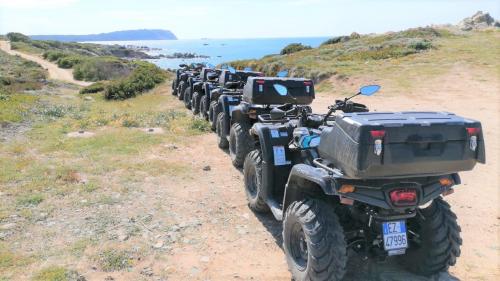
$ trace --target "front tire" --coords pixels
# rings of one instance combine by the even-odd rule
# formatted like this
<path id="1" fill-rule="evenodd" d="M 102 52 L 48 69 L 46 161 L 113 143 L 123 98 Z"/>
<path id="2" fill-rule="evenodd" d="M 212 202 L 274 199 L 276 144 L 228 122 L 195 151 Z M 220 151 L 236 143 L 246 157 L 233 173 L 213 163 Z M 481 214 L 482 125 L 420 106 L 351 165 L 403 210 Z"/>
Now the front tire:
<path id="1" fill-rule="evenodd" d="M 198 92 L 194 92 L 191 99 L 191 109 L 194 115 L 195 115 L 199 114 L 200 110 L 199 106 L 200 104 L 200 95 Z"/>
<path id="2" fill-rule="evenodd" d="M 172 95 L 176 96 L 177 94 L 177 85 L 176 80 L 173 80 L 172 83 Z"/>
<path id="3" fill-rule="evenodd" d="M 292 202 L 287 209 L 283 223 L 283 248 L 285 252 L 288 265 L 294 280 L 301 281 L 306 280 L 310 281 L 325 280 L 334 281 L 342 279 L 346 271 L 347 257 L 347 246 L 345 240 L 343 229 L 334 211 L 333 207 L 322 201 L 317 199 L 303 199 L 305 200 Z"/>
<path id="4" fill-rule="evenodd" d="M 245 191 L 249 207 L 254 211 L 260 213 L 264 213 L 269 211 L 269 207 L 265 202 L 264 196 L 262 188 L 262 158 L 260 150 L 257 149 L 250 152 L 247 156 L 244 163 L 243 170 L 244 177 Z"/>
<path id="5" fill-rule="evenodd" d="M 230 132 L 229 149 L 230 155 L 233 165 L 238 168 L 242 167 L 246 157 L 248 153 L 254 149 L 254 143 L 252 138 L 249 133 L 250 127 L 247 123 L 236 123 L 231 126 Z"/>
<path id="6" fill-rule="evenodd" d="M 204 120 L 208 120 L 208 110 L 207 106 L 208 102 L 208 98 L 207 95 L 203 95 L 201 99 L 199 109 L 200 107 L 200 111 L 199 113 L 200 117 L 204 119 Z"/>
<path id="7" fill-rule="evenodd" d="M 214 132 L 216 129 L 218 113 L 219 113 L 218 108 L 218 102 L 216 101 L 212 101 L 210 104 L 208 116 L 211 127 L 211 128 Z"/>
<path id="8" fill-rule="evenodd" d="M 410 271 L 420 275 L 429 276 L 444 271 L 448 270 L 449 267 L 454 265 L 461 252 L 460 248 L 462 241 L 460 235 L 461 229 L 457 223 L 457 217 L 451 210 L 450 205 L 441 198 L 436 198 L 431 205 L 426 208 L 419 210 L 420 214 L 413 219 L 408 221 L 408 229 L 420 236 L 418 240 L 412 239 L 406 254 L 399 257 L 399 262 Z"/>
<path id="9" fill-rule="evenodd" d="M 226 136 L 225 130 L 226 118 L 226 114 L 223 113 L 225 112 L 220 112 L 217 117 L 216 133 L 217 137 L 217 143 L 219 148 L 224 149 L 228 148 L 229 144 L 229 143 Z"/>
<path id="10" fill-rule="evenodd" d="M 184 93 L 183 99 L 185 107 L 185 108 L 190 109 L 191 109 L 191 91 L 189 87 L 187 88 L 186 89 Z"/>
<path id="11" fill-rule="evenodd" d="M 185 92 L 187 86 L 185 81 L 181 81 L 179 84 L 178 89 L 177 96 L 179 100 L 183 100 L 184 96 L 184 92 Z"/>

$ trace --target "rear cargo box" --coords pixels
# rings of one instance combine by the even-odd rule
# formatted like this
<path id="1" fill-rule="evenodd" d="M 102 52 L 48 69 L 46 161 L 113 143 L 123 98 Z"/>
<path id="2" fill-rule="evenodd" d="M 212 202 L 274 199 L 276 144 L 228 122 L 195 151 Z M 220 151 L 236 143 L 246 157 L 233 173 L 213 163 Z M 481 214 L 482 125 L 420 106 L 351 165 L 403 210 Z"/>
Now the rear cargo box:
<path id="1" fill-rule="evenodd" d="M 398 113 L 384 112 L 368 112 L 366 113 L 345 113 L 337 116 L 333 126 L 324 129 L 321 136 L 321 142 L 318 148 L 320 156 L 342 170 L 346 177 L 359 179 L 437 175 L 470 170 L 474 167 L 477 162 L 485 163 L 485 151 L 480 122 L 444 112 L 402 112 Z M 375 142 L 378 139 L 382 141 L 382 149 L 377 156 Z M 478 144 L 473 150 L 474 143 Z"/>
<path id="2" fill-rule="evenodd" d="M 244 88 L 243 95 L 243 100 L 251 104 L 272 105 L 276 105 L 290 103 L 306 105 L 311 104 L 315 96 L 314 87 L 312 81 L 308 79 L 296 78 L 257 77 L 249 77 L 247 83 Z M 275 83 L 284 86 L 288 89 L 288 95 L 283 96 L 278 93 L 274 87 Z"/>
<path id="3" fill-rule="evenodd" d="M 224 85 L 228 82 L 240 82 L 238 81 L 246 82 L 248 77 L 257 77 L 262 76 L 264 75 L 260 72 L 250 71 L 236 71 L 236 73 L 232 73 L 228 70 L 222 70 L 222 71 L 219 78 L 219 84 Z"/>

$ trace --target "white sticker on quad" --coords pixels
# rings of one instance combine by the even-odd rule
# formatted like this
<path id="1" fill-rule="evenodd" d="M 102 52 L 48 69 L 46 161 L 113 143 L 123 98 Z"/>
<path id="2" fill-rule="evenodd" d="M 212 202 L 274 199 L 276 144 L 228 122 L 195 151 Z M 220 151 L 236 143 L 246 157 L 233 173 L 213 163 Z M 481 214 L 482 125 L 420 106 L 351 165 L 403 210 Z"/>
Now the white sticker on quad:
<path id="1" fill-rule="evenodd" d="M 271 130 L 271 134 L 272 138 L 278 138 L 280 137 L 279 132 L 277 129 L 271 129 L 270 132 Z"/>
<path id="2" fill-rule="evenodd" d="M 273 146 L 274 160 L 274 165 L 276 166 L 280 166 L 287 165 L 291 164 L 291 162 L 286 160 L 285 146 Z"/>
<path id="3" fill-rule="evenodd" d="M 259 85 L 259 92 L 263 92 L 263 85 Z"/>

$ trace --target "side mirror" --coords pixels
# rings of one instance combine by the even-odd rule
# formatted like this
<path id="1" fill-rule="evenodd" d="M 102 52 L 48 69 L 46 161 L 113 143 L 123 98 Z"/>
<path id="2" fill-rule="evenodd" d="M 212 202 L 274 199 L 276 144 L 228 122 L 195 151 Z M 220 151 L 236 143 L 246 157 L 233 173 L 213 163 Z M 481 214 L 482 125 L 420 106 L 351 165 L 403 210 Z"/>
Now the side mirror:
<path id="1" fill-rule="evenodd" d="M 287 86 L 286 88 L 285 86 L 278 84 L 274 84 L 273 86 L 276 91 L 277 91 L 280 96 L 287 96 L 288 92 Z"/>
<path id="2" fill-rule="evenodd" d="M 277 77 L 279 77 L 283 78 L 288 76 L 288 71 L 286 70 L 282 71 L 281 71 L 277 73 Z"/>
<path id="3" fill-rule="evenodd" d="M 377 85 L 367 85 L 369 86 L 365 86 L 361 88 L 360 89 L 360 94 L 366 96 L 370 96 L 374 94 L 380 90 L 381 86 Z"/>

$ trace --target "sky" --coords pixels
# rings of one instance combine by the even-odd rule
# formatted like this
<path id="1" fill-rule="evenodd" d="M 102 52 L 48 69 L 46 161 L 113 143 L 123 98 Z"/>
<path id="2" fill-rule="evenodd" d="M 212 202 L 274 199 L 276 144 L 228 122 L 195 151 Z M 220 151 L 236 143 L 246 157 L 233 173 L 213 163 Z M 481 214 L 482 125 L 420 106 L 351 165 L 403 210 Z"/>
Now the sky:
<path id="1" fill-rule="evenodd" d="M 0 0 L 0 34 L 16 31 L 31 35 L 42 34 L 89 34 L 121 30 L 149 28 L 170 30 L 181 39 L 214 38 L 248 38 L 332 36 L 348 34 L 354 31 L 364 34 L 369 33 L 378 33 L 434 24 L 456 23 L 480 10 L 488 12 L 496 19 L 500 19 L 500 0 L 494 0 L 165 0 L 161 1 L 147 0 L 135 1 L 127 0 Z"/>

